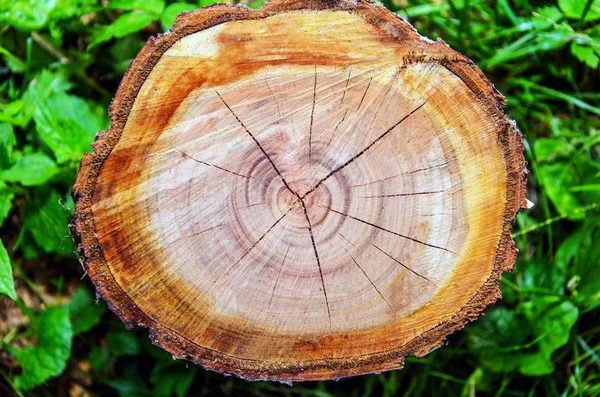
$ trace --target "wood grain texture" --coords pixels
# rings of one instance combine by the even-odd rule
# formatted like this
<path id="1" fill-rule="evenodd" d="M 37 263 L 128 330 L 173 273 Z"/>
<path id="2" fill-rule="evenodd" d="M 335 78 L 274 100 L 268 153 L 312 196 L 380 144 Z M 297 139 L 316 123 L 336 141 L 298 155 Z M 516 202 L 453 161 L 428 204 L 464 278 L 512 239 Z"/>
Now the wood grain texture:
<path id="1" fill-rule="evenodd" d="M 409 24 L 377 4 L 366 1 L 274 1 L 255 11 L 236 6 L 216 5 L 179 16 L 170 33 L 149 40 L 126 74 L 110 108 L 112 128 L 97 135 L 93 150 L 83 158 L 73 195 L 77 206 L 73 226 L 97 293 L 127 325 L 149 327 L 152 340 L 178 358 L 187 358 L 206 368 L 252 380 L 267 379 L 286 381 L 329 379 L 400 368 L 406 355 L 422 356 L 442 344 L 447 335 L 465 326 L 500 296 L 498 284 L 501 273 L 513 268 L 517 252 L 508 230 L 518 210 L 525 207 L 525 170 L 522 138 L 503 113 L 504 99 L 471 61 L 442 43 L 420 37 Z"/>

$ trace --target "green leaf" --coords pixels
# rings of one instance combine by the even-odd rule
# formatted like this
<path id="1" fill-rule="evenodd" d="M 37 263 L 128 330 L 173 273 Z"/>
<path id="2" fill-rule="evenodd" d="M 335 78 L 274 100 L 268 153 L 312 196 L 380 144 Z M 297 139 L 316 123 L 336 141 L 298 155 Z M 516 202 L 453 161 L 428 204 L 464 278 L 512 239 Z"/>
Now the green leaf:
<path id="1" fill-rule="evenodd" d="M 107 336 L 109 346 L 112 357 L 129 356 L 133 356 L 139 354 L 141 349 L 141 346 L 139 341 L 135 334 L 125 329 L 121 329 L 117 330 L 110 330 Z"/>
<path id="2" fill-rule="evenodd" d="M 5 123 L 0 123 L 0 171 L 9 168 L 11 164 L 11 160 L 13 148 L 16 143 L 16 138 L 14 134 L 12 125 Z"/>
<path id="3" fill-rule="evenodd" d="M 249 8 L 256 9 L 257 9 L 263 6 L 264 4 L 264 0 L 255 0 L 248 4 Z"/>
<path id="4" fill-rule="evenodd" d="M 566 17 L 573 19 L 581 19 L 585 10 L 587 0 L 558 0 L 558 4 L 561 10 Z M 600 19 L 600 0 L 593 0 L 590 8 L 585 16 L 585 21 L 591 21 L 595 20 Z"/>
<path id="5" fill-rule="evenodd" d="M 168 397 L 174 395 L 181 397 L 186 396 L 198 372 L 197 367 L 193 366 L 186 367 L 186 365 L 180 362 L 175 362 L 171 360 L 171 362 L 160 362 L 155 365 L 152 371 L 151 380 L 154 386 L 153 391 L 153 395 L 161 397 Z"/>
<path id="6" fill-rule="evenodd" d="M 69 310 L 72 326 L 74 336 L 87 331 L 88 331 L 99 323 L 102 316 L 105 311 L 105 306 L 97 304 L 91 292 L 85 288 L 79 288 L 73 295 L 67 306 Z"/>
<path id="7" fill-rule="evenodd" d="M 60 204 L 62 197 L 55 191 L 48 192 L 44 190 L 39 190 L 35 195 L 34 200 L 28 203 L 25 213 L 26 214 L 24 227 L 32 236 L 37 244 L 44 252 L 69 253 L 72 251 L 72 243 L 68 231 L 68 215 L 66 211 Z"/>
<path id="8" fill-rule="evenodd" d="M 550 164 L 538 164 L 537 176 L 544 190 L 560 214 L 565 214 L 572 210 L 581 206 L 580 201 L 567 189 L 571 186 L 576 185 L 574 182 L 575 174 L 562 162 Z M 577 213 L 568 217 L 574 220 L 584 219 L 585 213 Z"/>
<path id="9" fill-rule="evenodd" d="M 96 133 L 103 128 L 104 122 L 90 108 L 86 102 L 80 98 L 69 95 L 62 91 L 47 94 L 35 84 L 28 92 L 34 107 L 33 116 L 36 124 L 36 128 L 41 137 L 54 153 L 59 165 L 68 161 L 79 162 L 84 152 L 90 151 L 90 144 L 93 140 Z"/>
<path id="10" fill-rule="evenodd" d="M 0 0 L 0 9 L 3 10 L 0 14 L 0 24 L 5 23 L 13 26 L 18 29 L 27 31 L 40 29 L 46 25 L 49 19 L 50 14 L 58 2 L 58 0 L 37 0 L 33 2 L 28 0 Z"/>
<path id="11" fill-rule="evenodd" d="M 0 173 L 0 180 L 19 183 L 25 186 L 31 186 L 42 185 L 54 177 L 58 173 L 58 169 L 55 164 L 50 158 L 40 152 L 22 156 L 11 168 Z"/>
<path id="12" fill-rule="evenodd" d="M 4 222 L 11 210 L 12 206 L 12 201 L 14 197 L 14 193 L 8 189 L 0 182 L 0 228 Z"/>
<path id="13" fill-rule="evenodd" d="M 571 329 L 577 320 L 579 312 L 575 305 L 562 297 L 556 296 L 540 296 L 530 301 L 523 303 L 520 309 L 529 320 L 534 334 L 539 337 L 538 346 L 541 355 L 543 359 L 529 360 L 522 364 L 521 373 L 528 375 L 541 375 L 551 373 L 554 367 L 551 361 L 552 354 L 559 348 L 565 345 L 569 339 Z"/>
<path id="14" fill-rule="evenodd" d="M 178 15 L 183 12 L 193 10 L 197 8 L 196 6 L 191 4 L 185 3 L 173 3 L 166 8 L 163 12 L 160 18 L 161 24 L 165 31 L 169 29 L 172 25 Z"/>
<path id="15" fill-rule="evenodd" d="M 150 12 L 156 14 L 161 14 L 165 7 L 165 2 L 162 0 L 112 0 L 108 8 L 114 9 L 129 10 L 127 11 L 137 10 Z"/>
<path id="16" fill-rule="evenodd" d="M 147 388 L 144 381 L 140 376 L 136 363 L 128 365 L 120 372 L 118 377 L 114 378 L 107 382 L 112 387 L 116 389 L 121 397 L 138 397 L 153 396 Z"/>
<path id="17" fill-rule="evenodd" d="M 491 309 L 471 327 L 466 328 L 467 340 L 470 351 L 477 352 L 480 361 L 484 367 L 493 372 L 507 372 L 515 370 L 520 364 L 517 351 L 531 333 L 526 319 L 513 310 L 509 310 L 503 307 L 498 307 Z"/>
<path id="18" fill-rule="evenodd" d="M 18 0 L 14 1 L 8 0 L 0 0 L 0 17 L 0 24 L 5 23 L 11 25 L 20 30 L 27 31 L 39 30 L 60 20 L 84 14 L 91 11 L 96 4 L 95 0 Z"/>
<path id="19" fill-rule="evenodd" d="M 567 276 L 564 270 L 559 267 L 554 263 L 548 262 L 541 260 L 534 260 L 532 261 L 522 261 L 519 265 L 518 271 L 516 274 L 516 281 L 521 289 L 522 294 L 521 298 L 524 299 L 534 295 L 537 291 L 542 290 L 547 293 L 554 293 L 558 296 L 563 294 Z"/>
<path id="20" fill-rule="evenodd" d="M 17 298 L 14 286 L 14 281 L 12 271 L 12 267 L 10 261 L 10 259 L 1 239 L 0 242 L 0 293 L 7 295 L 12 299 L 16 300 Z"/>
<path id="21" fill-rule="evenodd" d="M 18 389 L 27 390 L 44 383 L 47 379 L 60 375 L 64 370 L 71 351 L 72 333 L 68 310 L 63 307 L 50 307 L 41 313 L 36 322 L 35 327 L 37 342 L 36 346 L 31 346 L 21 349 L 10 348 L 10 352 L 15 356 L 23 369 L 23 373 L 14 379 L 14 384 Z"/>
<path id="22" fill-rule="evenodd" d="M 111 356 L 109 350 L 106 346 L 93 346 L 90 351 L 89 358 L 90 364 L 93 370 L 97 372 L 106 372 Z"/>
<path id="23" fill-rule="evenodd" d="M 579 248 L 574 260 L 572 271 L 574 275 L 579 277 L 579 284 L 577 288 L 577 300 L 583 304 L 590 304 L 600 299 L 600 275 L 598 271 L 598 258 L 600 258 L 600 244 L 598 244 L 600 237 L 600 222 L 590 222 L 589 232 L 590 238 L 585 240 Z"/>
<path id="24" fill-rule="evenodd" d="M 124 14 L 119 17 L 110 25 L 105 25 L 97 27 L 93 32 L 91 41 L 88 49 L 91 49 L 101 43 L 115 38 L 119 38 L 139 31 L 157 19 L 157 17 L 154 13 L 146 12 L 139 12 L 136 11 Z"/>
<path id="25" fill-rule="evenodd" d="M 583 226 L 576 231 L 570 234 L 567 238 L 563 240 L 556 252 L 556 258 L 555 262 L 558 268 L 565 270 L 567 269 L 573 259 L 577 256 L 578 252 L 584 251 L 591 245 L 592 239 L 592 234 L 596 226 L 594 223 L 586 222 Z"/>
<path id="26" fill-rule="evenodd" d="M 571 43 L 571 52 L 578 60 L 586 65 L 592 69 L 596 69 L 600 61 L 599 57 L 592 47 L 588 46 L 584 46 L 580 45 L 575 42 Z"/>

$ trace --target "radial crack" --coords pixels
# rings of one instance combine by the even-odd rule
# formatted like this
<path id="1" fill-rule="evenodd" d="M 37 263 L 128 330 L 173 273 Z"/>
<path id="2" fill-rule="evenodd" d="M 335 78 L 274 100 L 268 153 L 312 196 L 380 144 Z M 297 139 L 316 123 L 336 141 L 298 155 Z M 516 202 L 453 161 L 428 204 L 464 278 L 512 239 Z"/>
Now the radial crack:
<path id="1" fill-rule="evenodd" d="M 347 253 L 354 263 L 360 270 L 364 275 L 375 290 L 379 295 L 385 302 L 389 309 L 395 314 L 395 311 L 391 305 L 376 286 L 364 270 L 358 263 L 356 260 L 344 246 L 343 248 L 346 253 Z"/>
<path id="2" fill-rule="evenodd" d="M 373 77 L 373 75 L 372 75 L 364 92 L 360 102 L 356 110 L 357 113 L 360 109 L 362 105 L 368 91 L 370 87 Z"/>
<path id="3" fill-rule="evenodd" d="M 409 196 L 426 195 L 433 194 L 442 193 L 446 191 L 446 189 L 442 190 L 433 191 L 419 192 L 405 193 L 393 194 L 379 195 L 365 196 L 359 196 L 359 198 L 381 198 L 402 197 Z"/>
<path id="4" fill-rule="evenodd" d="M 437 284 L 436 284 L 432 281 L 426 277 L 423 276 L 405 265 L 385 251 L 374 244 L 372 242 L 371 245 L 393 260 L 407 270 L 419 277 L 425 280 L 433 285 L 437 287 Z"/>
<path id="5" fill-rule="evenodd" d="M 308 228 L 315 256 L 319 271 L 320 276 L 327 309 L 329 319 L 330 329 L 332 328 L 331 321 L 331 313 L 326 290 L 321 264 L 316 245 L 312 229 L 312 226 L 305 203 L 301 200 L 302 207 L 308 224 Z"/>
<path id="6" fill-rule="evenodd" d="M 217 228 L 223 226 L 227 225 L 227 223 L 224 223 L 217 225 L 203 230 L 199 232 L 197 232 L 191 235 L 192 237 L 195 236 L 202 234 L 209 231 Z"/>
<path id="7" fill-rule="evenodd" d="M 317 67 L 315 64 L 315 69 L 314 84 L 313 93 L 312 106 L 310 122 L 309 139 L 309 162 L 312 162 L 312 133 L 313 131 L 314 113 L 316 101 L 317 76 Z"/>
<path id="8" fill-rule="evenodd" d="M 345 96 L 348 86 L 351 75 L 352 70 L 352 66 L 350 66 L 346 82 L 342 97 L 340 103 L 340 109 L 343 104 Z"/>
<path id="9" fill-rule="evenodd" d="M 248 179 L 254 179 L 246 175 L 240 174 L 222 167 L 200 160 L 197 159 L 193 157 L 176 147 L 175 148 L 175 149 L 188 158 L 194 161 L 195 162 L 206 166 L 213 167 L 222 171 L 232 174 L 236 176 L 241 177 Z"/>
<path id="10" fill-rule="evenodd" d="M 351 187 L 358 187 L 367 186 L 372 184 L 379 183 L 396 178 L 401 176 L 408 175 L 432 169 L 443 167 L 449 164 L 449 162 L 443 162 L 445 163 L 438 164 L 431 166 L 414 170 L 408 172 L 404 172 L 382 179 L 362 184 L 354 185 L 349 186 Z"/>
<path id="11" fill-rule="evenodd" d="M 279 269 L 272 291 L 269 302 L 268 309 L 266 310 L 270 310 L 270 309 L 276 288 L 278 283 L 278 280 L 281 274 L 283 266 L 284 266 L 288 253 L 291 246 L 291 243 L 289 243 L 285 254 Z"/>
<path id="12" fill-rule="evenodd" d="M 273 229 L 284 217 L 288 215 L 290 211 L 295 207 L 291 206 L 280 218 L 276 220 L 262 236 L 243 254 L 241 258 L 232 265 L 225 273 L 225 275 L 227 275 L 246 257 Z"/>
<path id="13" fill-rule="evenodd" d="M 267 80 L 265 80 L 266 85 L 273 99 L 276 104 L 278 112 L 278 116 L 280 120 L 281 119 L 281 115 L 279 103 L 275 97 L 275 96 L 272 90 L 269 85 Z"/>
<path id="14" fill-rule="evenodd" d="M 412 237 L 401 234 L 387 229 L 380 226 L 364 220 L 336 210 L 330 207 L 326 207 L 319 205 L 319 207 L 327 209 L 333 212 L 357 221 L 375 228 L 383 231 L 397 236 L 420 244 L 426 246 L 433 248 L 439 249 L 450 253 L 454 255 L 459 256 L 459 255 L 450 250 L 446 248 L 427 243 Z"/>
<path id="15" fill-rule="evenodd" d="M 343 164 L 332 171 L 323 178 L 311 189 L 304 194 L 303 198 L 315 190 L 324 182 L 333 175 L 353 162 L 361 156 L 398 126 L 425 105 L 428 102 L 426 101 L 420 105 L 412 111 L 406 115 L 400 120 L 383 133 L 360 152 Z"/>
<path id="16" fill-rule="evenodd" d="M 287 182 L 274 163 L 272 159 L 256 138 L 245 125 L 233 110 L 227 103 L 217 90 L 215 92 L 226 107 L 229 111 L 235 118 L 242 127 L 252 139 L 270 163 L 274 170 L 278 175 L 281 179 L 286 188 L 296 197 L 300 198 L 298 194 L 289 186 Z"/>

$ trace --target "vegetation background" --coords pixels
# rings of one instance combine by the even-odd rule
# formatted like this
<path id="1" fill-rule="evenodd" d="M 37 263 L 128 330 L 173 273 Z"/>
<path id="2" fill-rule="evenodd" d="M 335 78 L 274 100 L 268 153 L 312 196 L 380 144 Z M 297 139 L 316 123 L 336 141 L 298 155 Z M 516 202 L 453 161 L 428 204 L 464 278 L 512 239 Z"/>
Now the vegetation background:
<path id="1" fill-rule="evenodd" d="M 530 170 L 528 196 L 536 207 L 520 214 L 512 232 L 521 252 L 515 271 L 502 277 L 503 300 L 492 306 L 481 318 L 450 338 L 448 345 L 421 359 L 408 358 L 405 370 L 329 382 L 284 385 L 264 382 L 250 383 L 206 371 L 176 360 L 149 343 L 146 329 L 129 333 L 103 303 L 95 301 L 93 290 L 77 258 L 67 227 L 74 206 L 69 194 L 81 159 L 97 131 L 108 127 L 107 108 L 125 71 L 148 37 L 168 30 L 178 13 L 210 4 L 211 0 L 192 3 L 158 0 L 0 0 L 0 396 L 41 396 L 196 396 L 214 394 L 270 396 L 276 394 L 326 397 L 335 395 L 518 396 L 600 396 L 600 54 L 600 0 L 415 0 L 384 0 L 385 6 L 411 22 L 424 36 L 443 40 L 472 59 L 508 98 L 508 111 L 526 138 L 526 156 Z M 261 0 L 247 4 L 254 8 L 261 6 Z"/>

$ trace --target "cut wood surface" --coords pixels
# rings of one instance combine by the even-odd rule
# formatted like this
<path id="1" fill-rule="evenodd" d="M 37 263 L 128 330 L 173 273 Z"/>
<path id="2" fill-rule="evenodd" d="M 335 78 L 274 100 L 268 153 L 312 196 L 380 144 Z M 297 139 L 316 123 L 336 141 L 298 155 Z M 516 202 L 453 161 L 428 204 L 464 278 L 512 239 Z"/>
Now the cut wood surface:
<path id="1" fill-rule="evenodd" d="M 499 297 L 498 281 L 502 272 L 513 268 L 517 252 L 508 230 L 519 209 L 525 207 L 525 173 L 522 138 L 502 112 L 504 99 L 471 61 L 443 44 L 419 36 L 410 25 L 379 5 L 365 1 L 276 1 L 255 12 L 244 7 L 218 5 L 181 15 L 170 32 L 148 42 L 125 75 L 111 108 L 111 129 L 98 135 L 91 153 L 85 155 L 73 193 L 76 203 L 75 229 L 81 240 L 79 247 L 98 293 L 127 325 L 150 327 L 152 340 L 178 358 L 187 358 L 209 369 L 250 379 L 297 380 L 328 379 L 400 368 L 406 355 L 422 356 L 442 344 L 446 336 L 472 320 Z"/>

